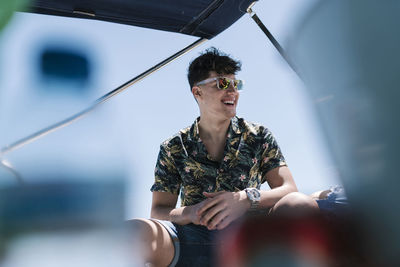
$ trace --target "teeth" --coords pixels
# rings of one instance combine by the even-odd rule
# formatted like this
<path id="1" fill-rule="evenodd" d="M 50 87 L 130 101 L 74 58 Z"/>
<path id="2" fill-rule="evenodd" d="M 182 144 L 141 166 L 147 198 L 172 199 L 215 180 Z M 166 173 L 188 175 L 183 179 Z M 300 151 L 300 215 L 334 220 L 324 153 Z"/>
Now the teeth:
<path id="1" fill-rule="evenodd" d="M 227 104 L 234 104 L 234 101 L 225 101 L 222 103 Z"/>

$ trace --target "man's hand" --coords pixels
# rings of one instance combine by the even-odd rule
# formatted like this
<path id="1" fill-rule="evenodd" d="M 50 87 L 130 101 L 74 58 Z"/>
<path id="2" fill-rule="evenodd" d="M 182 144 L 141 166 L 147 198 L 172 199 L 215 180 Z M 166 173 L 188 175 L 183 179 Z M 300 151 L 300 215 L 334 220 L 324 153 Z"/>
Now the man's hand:
<path id="1" fill-rule="evenodd" d="M 202 204 L 200 208 L 197 211 L 198 218 L 200 218 L 200 224 L 206 226 L 210 230 L 216 229 L 220 230 L 226 227 L 233 221 L 243 215 L 250 207 L 250 201 L 248 201 L 246 193 L 244 191 L 236 192 L 232 192 L 220 191 L 222 192 L 210 193 L 204 192 L 203 194 L 208 198 L 199 204 Z"/>
<path id="2" fill-rule="evenodd" d="M 189 207 L 189 221 L 194 224 L 199 225 L 201 224 L 200 219 L 201 221 L 201 215 L 199 215 L 199 210 L 207 203 L 208 199 L 204 200 L 203 201 L 191 206 L 187 206 L 188 209 Z"/>

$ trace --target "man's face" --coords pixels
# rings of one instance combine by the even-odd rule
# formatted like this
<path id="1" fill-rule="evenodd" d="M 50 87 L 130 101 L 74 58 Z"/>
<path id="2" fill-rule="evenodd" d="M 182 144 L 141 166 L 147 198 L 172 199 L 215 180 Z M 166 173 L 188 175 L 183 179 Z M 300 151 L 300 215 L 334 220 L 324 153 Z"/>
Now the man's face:
<path id="1" fill-rule="evenodd" d="M 239 93 L 237 89 L 235 89 L 232 82 L 226 90 L 222 90 L 217 87 L 217 80 L 213 80 L 209 82 L 201 85 L 197 85 L 192 88 L 192 92 L 197 100 L 200 108 L 201 114 L 213 117 L 217 119 L 230 119 L 236 115 L 236 109 L 239 97 Z M 235 74 L 219 74 L 213 71 L 211 71 L 208 78 L 221 77 L 225 77 L 231 79 L 235 79 Z"/>

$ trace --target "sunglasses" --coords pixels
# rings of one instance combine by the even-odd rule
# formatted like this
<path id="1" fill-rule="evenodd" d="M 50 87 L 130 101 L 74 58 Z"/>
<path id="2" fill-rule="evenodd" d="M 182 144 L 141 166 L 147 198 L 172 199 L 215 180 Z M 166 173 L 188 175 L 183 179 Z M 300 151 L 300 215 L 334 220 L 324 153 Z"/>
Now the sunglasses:
<path id="1" fill-rule="evenodd" d="M 234 89 L 239 90 L 241 90 L 243 86 L 243 82 L 242 80 L 226 78 L 227 77 L 216 77 L 212 78 L 209 78 L 199 82 L 195 85 L 201 85 L 206 84 L 213 81 L 216 81 L 217 88 L 220 90 L 227 90 L 232 83 Z"/>

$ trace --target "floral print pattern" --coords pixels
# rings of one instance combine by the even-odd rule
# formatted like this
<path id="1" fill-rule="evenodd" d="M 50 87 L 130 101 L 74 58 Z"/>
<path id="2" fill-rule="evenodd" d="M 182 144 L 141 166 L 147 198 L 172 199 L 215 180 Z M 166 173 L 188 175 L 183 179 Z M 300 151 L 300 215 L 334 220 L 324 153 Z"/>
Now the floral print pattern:
<path id="1" fill-rule="evenodd" d="M 199 118 L 189 127 L 182 129 L 178 133 L 161 144 L 155 170 L 155 181 L 150 191 L 169 192 L 175 194 L 181 194 L 181 206 L 194 205 L 205 199 L 203 192 L 232 191 L 239 191 L 249 187 L 260 188 L 261 184 L 265 182 L 265 176 L 267 172 L 277 167 L 286 166 L 286 162 L 276 141 L 271 132 L 263 126 L 255 123 L 248 122 L 241 118 L 233 117 L 228 130 L 223 159 L 220 163 L 212 160 L 199 136 L 198 125 Z"/>

